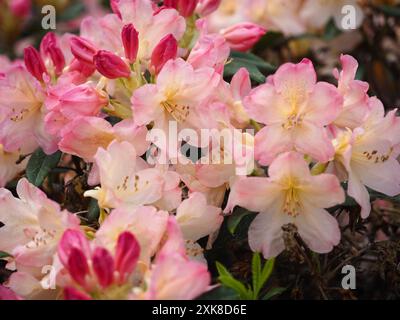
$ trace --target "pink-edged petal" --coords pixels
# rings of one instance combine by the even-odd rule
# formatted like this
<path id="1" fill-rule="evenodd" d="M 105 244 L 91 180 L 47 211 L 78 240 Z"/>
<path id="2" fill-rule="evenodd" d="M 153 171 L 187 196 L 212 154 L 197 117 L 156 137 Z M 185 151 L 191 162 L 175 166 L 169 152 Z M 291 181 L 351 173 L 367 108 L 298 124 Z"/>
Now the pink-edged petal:
<path id="1" fill-rule="evenodd" d="M 319 253 L 326 253 L 331 251 L 340 241 L 341 234 L 337 220 L 325 210 L 309 205 L 304 205 L 304 209 L 302 213 L 296 217 L 295 224 L 297 226 L 298 232 L 301 237 L 312 251 Z"/>
<path id="2" fill-rule="evenodd" d="M 307 103 L 307 108 L 305 116 L 305 119 L 317 125 L 321 126 L 328 125 L 336 119 L 343 107 L 343 100 L 342 96 L 338 92 L 337 88 L 332 85 L 325 82 L 316 83 L 313 91 L 311 94 Z"/>
<path id="3" fill-rule="evenodd" d="M 274 181 L 278 181 L 284 179 L 289 176 L 290 177 L 296 177 L 300 180 L 307 180 L 311 177 L 309 167 L 302 154 L 293 151 L 291 152 L 287 152 L 280 155 L 273 161 L 268 169 L 268 174 Z"/>
<path id="4" fill-rule="evenodd" d="M 351 171 L 349 174 L 348 183 L 348 189 L 347 191 L 350 196 L 355 199 L 357 203 L 361 206 L 361 217 L 364 218 L 364 219 L 368 217 L 371 211 L 371 207 L 370 198 L 369 194 L 366 188 L 361 181 L 359 177 L 355 173 Z"/>
<path id="5" fill-rule="evenodd" d="M 323 128 L 318 127 L 311 123 L 304 122 L 300 127 L 296 128 L 293 134 L 295 141 L 296 150 L 302 153 L 310 156 L 320 162 L 325 163 L 329 161 L 333 158 L 335 151 L 332 143 L 330 139 L 328 138 L 326 130 Z"/>
<path id="6" fill-rule="evenodd" d="M 342 204 L 345 200 L 345 194 L 343 188 L 342 188 L 338 179 L 336 176 L 329 174 L 323 174 L 312 177 L 309 184 L 302 188 L 302 197 L 304 197 L 304 201 L 314 205 L 321 208 L 329 208 L 335 205 Z"/>
<path id="7" fill-rule="evenodd" d="M 274 160 L 276 156 L 283 152 L 293 150 L 293 145 L 291 135 L 289 131 L 284 129 L 281 125 L 273 125 L 271 126 L 267 126 L 263 128 L 256 134 L 255 139 L 255 157 L 261 165 L 268 165 Z"/>
<path id="8" fill-rule="evenodd" d="M 146 125 L 153 121 L 160 119 L 163 115 L 164 111 L 160 103 L 163 99 L 159 97 L 157 86 L 152 84 L 148 84 L 138 89 L 134 92 L 131 100 L 132 104 L 133 116 L 134 120 L 137 125 Z"/>
<path id="9" fill-rule="evenodd" d="M 256 252 L 262 252 L 265 259 L 275 257 L 284 250 L 285 246 L 284 244 L 282 226 L 290 222 L 291 222 L 289 216 L 281 212 L 281 208 L 283 199 L 279 201 L 269 208 L 268 212 L 263 212 L 257 215 L 249 227 L 249 233 L 248 235 L 250 248 Z"/>
<path id="10" fill-rule="evenodd" d="M 239 178 L 233 185 L 229 198 L 227 206 L 223 212 L 229 212 L 233 210 L 235 206 L 240 206 L 254 212 L 265 212 L 276 199 L 281 191 L 277 185 L 266 178 L 260 177 L 250 177 L 246 178 Z"/>
<path id="11" fill-rule="evenodd" d="M 207 204 L 206 197 L 202 194 L 197 192 L 192 194 L 191 194 L 189 198 L 183 201 L 177 210 L 176 218 L 185 239 L 196 241 L 206 236 L 211 234 L 219 229 L 223 221 L 223 218 L 221 214 L 221 208 L 213 206 Z"/>

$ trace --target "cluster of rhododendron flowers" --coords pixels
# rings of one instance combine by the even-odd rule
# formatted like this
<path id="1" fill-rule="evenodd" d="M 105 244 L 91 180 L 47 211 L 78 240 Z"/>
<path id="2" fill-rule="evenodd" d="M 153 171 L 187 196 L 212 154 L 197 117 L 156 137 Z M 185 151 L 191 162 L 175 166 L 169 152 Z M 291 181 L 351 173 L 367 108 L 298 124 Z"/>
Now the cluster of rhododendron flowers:
<path id="1" fill-rule="evenodd" d="M 38 50 L 31 46 L 25 49 L 23 61 L 0 61 L 0 187 L 23 174 L 30 154 L 40 147 L 48 155 L 60 150 L 64 155 L 61 161 L 68 162 L 71 155 L 83 159 L 87 164 L 89 190 L 83 195 L 96 199 L 100 208 L 99 227 L 87 226 L 77 213 L 67 211 L 23 177 L 18 180 L 15 195 L 5 187 L 0 190 L 0 250 L 9 254 L 7 268 L 13 271 L 5 284 L 0 287 L 0 296 L 12 298 L 119 299 L 193 299 L 210 290 L 212 284 L 204 252 L 212 246 L 224 219 L 237 205 L 257 214 L 248 231 L 249 246 L 253 251 L 262 252 L 265 258 L 275 257 L 285 249 L 282 226 L 293 224 L 306 245 L 316 253 L 327 253 L 341 241 L 337 219 L 326 210 L 345 202 L 345 191 L 361 206 L 361 218 L 367 218 L 371 210 L 368 188 L 390 196 L 400 193 L 400 168 L 397 160 L 400 137 L 400 121 L 394 110 L 385 115 L 384 107 L 378 99 L 368 95 L 368 84 L 355 79 L 358 65 L 353 56 L 341 55 L 341 70 L 333 70 L 337 85 L 319 81 L 311 60 L 284 64 L 262 84 L 252 88 L 249 72 L 242 67 L 228 83 L 223 78 L 224 66 L 230 62 L 230 50 L 248 51 L 267 30 L 253 23 L 239 23 L 222 32 L 211 33 L 207 19 L 218 7 L 220 0 L 167 1 L 161 6 L 149 0 L 111 0 L 112 13 L 99 18 L 87 17 L 82 21 L 80 35 L 46 33 Z M 174 139 L 168 134 L 171 121 L 181 130 L 212 129 L 215 135 L 193 147 L 218 149 L 219 161 L 197 159 L 185 162 L 175 160 L 182 157 L 162 143 L 148 138 L 157 130 L 165 131 L 167 139 Z M 230 163 L 223 161 L 237 145 L 254 153 L 255 163 L 245 162 L 244 174 L 238 175 L 236 169 L 239 159 L 234 156 Z M 240 134 L 230 143 L 212 144 L 224 128 Z M 207 237 L 207 245 L 203 248 L 197 241 Z M 163 154 L 166 161 L 157 161 L 156 154 Z M 255 128 L 254 135 L 242 130 Z M 181 147 L 189 142 L 179 140 Z"/>

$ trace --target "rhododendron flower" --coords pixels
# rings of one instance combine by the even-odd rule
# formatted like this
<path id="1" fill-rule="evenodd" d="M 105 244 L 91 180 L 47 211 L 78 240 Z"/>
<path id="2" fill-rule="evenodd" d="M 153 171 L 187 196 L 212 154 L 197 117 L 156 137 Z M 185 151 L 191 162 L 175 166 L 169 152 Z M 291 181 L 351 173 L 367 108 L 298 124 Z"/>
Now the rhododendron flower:
<path id="1" fill-rule="evenodd" d="M 136 266 L 140 253 L 140 246 L 135 237 L 132 233 L 125 231 L 119 234 L 114 251 L 110 251 L 102 247 L 95 247 L 91 248 L 91 245 L 82 232 L 69 229 L 64 234 L 60 242 L 58 249 L 58 256 L 71 278 L 72 285 L 82 290 L 80 297 L 103 299 L 121 299 L 125 298 L 131 289 L 131 285 L 125 285 L 128 281 L 132 281 L 131 277 Z M 68 290 L 75 290 L 68 286 L 66 287 L 67 293 L 66 298 L 72 293 Z M 74 295 L 75 299 L 79 295 Z"/>
<path id="2" fill-rule="evenodd" d="M 99 148 L 94 158 L 97 166 L 99 169 L 101 187 L 85 192 L 85 196 L 89 196 L 97 199 L 101 208 L 115 208 L 124 203 L 136 206 L 152 204 L 163 198 L 165 190 L 167 178 L 171 178 L 164 172 L 156 168 L 149 168 L 142 158 L 138 158 L 134 147 L 130 143 L 113 141 L 107 149 Z M 179 184 L 179 179 L 174 179 L 176 186 Z"/>
<path id="3" fill-rule="evenodd" d="M 382 193 L 392 196 L 400 194 L 400 165 L 397 160 L 400 135 L 400 122 L 399 117 L 396 117 L 396 110 L 390 111 L 385 117 L 383 104 L 376 98 L 370 98 L 369 107 L 371 110 L 363 125 L 352 132 L 346 131 L 340 132 L 334 141 L 336 152 L 334 166 L 337 175 L 348 180 L 348 194 L 356 200 L 361 206 L 361 217 L 366 218 L 370 215 L 371 208 L 368 191 L 365 186 Z"/>
<path id="4" fill-rule="evenodd" d="M 181 232 L 174 217 L 170 217 L 168 222 L 167 231 L 168 239 L 157 255 L 154 264 L 146 276 L 148 280 L 147 291 L 142 293 L 140 291 L 131 297 L 135 299 L 140 298 L 152 300 L 185 300 L 194 299 L 209 289 L 210 280 L 210 275 L 207 270 L 207 266 L 199 262 L 191 261 L 187 258 Z"/>
<path id="5" fill-rule="evenodd" d="M 48 111 L 47 115 L 45 117 L 45 127 L 48 132 L 60 138 L 61 131 L 66 125 L 75 119 L 80 116 L 95 116 L 99 114 L 102 108 L 108 105 L 108 98 L 105 93 L 99 90 L 91 83 L 75 84 L 70 82 L 76 76 L 73 74 L 65 75 L 65 79 L 60 79 L 57 85 L 49 88 L 45 104 Z"/>
<path id="6" fill-rule="evenodd" d="M 334 153 L 333 145 L 328 138 L 324 127 L 335 120 L 342 108 L 343 100 L 334 86 L 324 82 L 316 82 L 316 74 L 311 61 L 305 59 L 298 64 L 287 63 L 280 67 L 274 75 L 267 79 L 267 83 L 254 89 L 244 101 L 244 105 L 252 118 L 267 125 L 257 133 L 255 143 L 255 156 L 263 166 L 270 163 L 280 153 L 294 149 L 308 155 L 321 162 L 327 162 L 333 157 Z"/>
<path id="7" fill-rule="evenodd" d="M 135 148 L 138 155 L 144 154 L 149 147 L 149 143 L 146 139 L 148 131 L 145 126 L 136 126 L 132 120 L 127 119 L 120 122 L 113 126 L 107 121 L 101 118 L 93 117 L 78 117 L 64 127 L 61 133 L 62 138 L 59 143 L 59 147 L 61 151 L 78 156 L 84 159 L 88 162 L 94 162 L 94 157 L 97 151 L 100 147 L 106 149 L 113 140 L 130 142 Z"/>
<path id="8" fill-rule="evenodd" d="M 345 200 L 344 192 L 337 178 L 330 174 L 323 174 L 312 176 L 306 162 L 301 154 L 293 152 L 289 152 L 280 155 L 273 161 L 268 170 L 269 178 L 257 177 L 240 178 L 234 185 L 231 192 L 226 210 L 228 212 L 238 205 L 252 211 L 259 212 L 249 228 L 249 243 L 252 250 L 262 252 L 265 258 L 273 257 L 277 255 L 285 248 L 284 243 L 282 226 L 290 223 L 296 226 L 299 234 L 312 251 L 323 253 L 329 252 L 340 240 L 340 233 L 338 222 L 325 209 L 341 203 Z"/>
<path id="9" fill-rule="evenodd" d="M 169 8 L 164 8 L 158 11 L 154 8 L 150 0 L 120 0 L 115 3 L 115 8 L 118 12 L 124 24 L 132 23 L 134 27 L 137 31 L 139 36 L 139 48 L 137 58 L 141 61 L 145 62 L 149 60 L 154 49 L 160 41 L 162 39 L 170 33 L 175 39 L 180 40 L 184 33 L 186 27 L 185 20 L 175 9 Z"/>
<path id="10" fill-rule="evenodd" d="M 190 195 L 188 199 L 184 200 L 177 209 L 176 218 L 178 224 L 182 231 L 183 237 L 188 240 L 196 241 L 217 231 L 222 223 L 223 219 L 222 215 L 221 208 L 213 206 L 207 204 L 206 197 L 202 194 L 197 192 Z"/>
<path id="11" fill-rule="evenodd" d="M 57 150 L 56 140 L 44 130 L 44 118 L 46 111 L 43 105 L 45 97 L 45 93 L 39 82 L 22 66 L 17 65 L 9 69 L 4 78 L 0 80 L 0 143 L 3 144 L 4 150 L 8 152 L 20 151 L 22 153 L 29 153 L 33 151 L 40 145 L 46 153 L 51 154 Z"/>
<path id="12" fill-rule="evenodd" d="M 211 68 L 202 68 L 195 70 L 190 64 L 179 58 L 179 59 L 168 61 L 157 77 L 156 84 L 147 84 L 135 91 L 132 98 L 132 105 L 135 122 L 139 125 L 144 125 L 154 121 L 155 127 L 167 130 L 169 120 L 175 120 L 182 126 L 187 126 L 196 128 L 196 120 L 199 116 L 196 112 L 196 107 L 210 96 L 220 80 L 220 76 Z"/>
<path id="13" fill-rule="evenodd" d="M 12 274 L 9 280 L 8 284 L 14 292 L 22 296 L 30 296 L 36 294 L 38 290 L 44 290 L 40 285 L 40 281 L 44 276 L 41 272 L 43 266 L 52 265 L 53 261 L 53 257 L 59 240 L 64 231 L 68 228 L 79 229 L 79 218 L 66 211 L 61 211 L 59 205 L 51 200 L 39 189 L 30 184 L 25 178 L 18 181 L 17 190 L 20 199 L 13 197 L 11 192 L 6 189 L 0 189 L 0 221 L 5 224 L 0 229 L 0 250 L 11 254 L 17 272 Z"/>
<path id="14" fill-rule="evenodd" d="M 113 250 L 117 242 L 118 237 L 121 232 L 126 231 L 134 233 L 141 247 L 141 252 L 139 260 L 142 263 L 149 264 L 151 259 L 155 254 L 160 245 L 167 228 L 168 212 L 164 211 L 158 211 L 155 207 L 147 206 L 142 206 L 134 208 L 129 206 L 122 206 L 112 211 L 102 224 L 100 228 L 96 233 L 95 243 L 99 245 L 105 247 L 109 250 Z"/>
<path id="15" fill-rule="evenodd" d="M 361 126 L 369 110 L 369 106 L 368 104 L 369 98 L 367 94 L 369 87 L 368 83 L 359 80 L 355 80 L 358 64 L 354 58 L 348 55 L 342 55 L 340 60 L 341 60 L 343 70 L 340 73 L 336 68 L 333 73 L 338 80 L 338 87 L 339 93 L 344 97 L 344 104 L 343 109 L 337 118 L 334 122 L 335 125 L 342 128 L 347 128 L 354 129 L 357 127 Z"/>

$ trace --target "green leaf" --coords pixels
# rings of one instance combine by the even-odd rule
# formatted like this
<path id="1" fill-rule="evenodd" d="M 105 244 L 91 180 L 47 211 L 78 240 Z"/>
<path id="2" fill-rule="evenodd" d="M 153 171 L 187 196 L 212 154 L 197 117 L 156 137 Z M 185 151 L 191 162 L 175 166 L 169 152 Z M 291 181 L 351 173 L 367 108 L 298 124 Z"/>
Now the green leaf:
<path id="1" fill-rule="evenodd" d="M 261 288 L 260 280 L 261 276 L 261 258 L 259 253 L 258 252 L 253 254 L 252 261 L 252 276 L 253 294 L 253 298 L 256 299 Z"/>
<path id="2" fill-rule="evenodd" d="M 61 21 L 67 21 L 72 20 L 77 17 L 81 15 L 85 12 L 85 5 L 81 2 L 76 2 L 78 3 L 69 6 L 60 14 L 59 19 Z"/>
<path id="3" fill-rule="evenodd" d="M 227 227 L 229 231 L 232 235 L 234 235 L 237 228 L 243 218 L 252 213 L 246 210 L 241 208 L 236 212 L 229 216 L 227 220 Z"/>
<path id="4" fill-rule="evenodd" d="M 250 53 L 232 52 L 231 55 L 231 60 L 225 65 L 224 74 L 225 77 L 233 77 L 240 68 L 246 68 L 250 75 L 251 81 L 258 83 L 264 83 L 266 78 L 262 71 L 267 74 L 273 73 L 277 68 L 266 62 L 262 59 L 255 55 Z"/>
<path id="5" fill-rule="evenodd" d="M 5 258 L 13 256 L 12 255 L 6 252 L 2 251 L 0 251 L 0 259 L 4 259 Z"/>
<path id="6" fill-rule="evenodd" d="M 59 151 L 51 155 L 47 155 L 39 148 L 31 156 L 27 165 L 26 172 L 27 177 L 30 182 L 36 186 L 40 186 L 53 168 L 57 166 L 61 158 L 62 153 Z"/>
<path id="7" fill-rule="evenodd" d="M 269 290 L 266 295 L 261 299 L 264 300 L 269 300 L 273 297 L 279 295 L 288 289 L 284 288 L 285 287 L 277 287 Z"/>
<path id="8" fill-rule="evenodd" d="M 236 291 L 231 288 L 224 286 L 220 286 L 208 292 L 207 292 L 196 299 L 197 300 L 236 300 L 239 298 L 239 294 Z"/>
<path id="9" fill-rule="evenodd" d="M 225 286 L 234 290 L 238 293 L 241 299 L 250 299 L 252 295 L 252 292 L 247 289 L 245 285 L 238 280 L 234 278 L 231 274 L 223 265 L 218 262 L 216 262 L 216 266 L 219 274 L 218 280 Z"/>
<path id="10" fill-rule="evenodd" d="M 96 221 L 97 222 L 99 218 L 100 212 L 100 208 L 99 208 L 97 199 L 92 198 L 90 201 L 88 208 L 88 212 L 87 217 L 88 221 L 92 222 Z"/>
<path id="11" fill-rule="evenodd" d="M 324 40 L 328 41 L 333 39 L 342 33 L 336 26 L 335 22 L 332 18 L 328 23 L 325 28 L 325 31 L 323 36 Z"/>
<path id="12" fill-rule="evenodd" d="M 275 262 L 275 258 L 268 259 L 264 266 L 261 274 L 260 283 L 260 289 L 263 287 L 268 280 L 273 270 Z"/>

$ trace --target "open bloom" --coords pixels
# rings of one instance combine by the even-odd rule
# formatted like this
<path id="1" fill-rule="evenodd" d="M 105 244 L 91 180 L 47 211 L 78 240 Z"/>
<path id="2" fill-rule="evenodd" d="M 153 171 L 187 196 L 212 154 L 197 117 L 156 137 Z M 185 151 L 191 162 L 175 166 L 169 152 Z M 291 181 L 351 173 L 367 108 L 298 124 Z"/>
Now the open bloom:
<path id="1" fill-rule="evenodd" d="M 55 152 L 57 148 L 56 140 L 44 130 L 44 118 L 47 112 L 43 106 L 45 98 L 45 93 L 43 88 L 39 82 L 21 65 L 16 65 L 9 68 L 4 78 L 0 78 L 0 142 L 3 146 L 4 150 L 8 152 L 19 151 L 23 153 L 29 153 L 35 150 L 40 145 L 45 152 L 50 154 Z"/>
<path id="2" fill-rule="evenodd" d="M 157 168 L 150 168 L 144 160 L 138 157 L 134 147 L 129 142 L 123 141 L 124 142 L 113 141 L 106 150 L 100 147 L 94 158 L 99 171 L 101 187 L 85 192 L 85 196 L 89 196 L 97 199 L 101 208 L 115 208 L 122 204 L 129 204 L 133 206 L 152 204 L 162 199 L 165 193 L 167 194 L 179 184 L 179 176 L 173 173 L 171 174 Z M 169 185 L 174 183 L 174 186 Z"/>
<path id="3" fill-rule="evenodd" d="M 279 156 L 273 161 L 268 170 L 269 178 L 257 177 L 240 178 L 234 185 L 230 195 L 226 211 L 230 211 L 237 205 L 261 214 L 256 216 L 249 229 L 249 243 L 252 251 L 261 251 L 265 258 L 276 256 L 285 248 L 283 237 L 282 226 L 290 223 L 296 226 L 299 234 L 312 251 L 323 253 L 331 251 L 333 247 L 340 242 L 340 233 L 338 222 L 323 208 L 328 208 L 343 202 L 345 198 L 344 192 L 336 176 L 329 174 L 311 175 L 307 164 L 302 155 L 295 152 L 287 152 Z"/>
<path id="4" fill-rule="evenodd" d="M 12 274 L 9 280 L 8 285 L 13 291 L 22 296 L 26 297 L 34 295 L 43 290 L 40 284 L 40 280 L 46 275 L 42 273 L 42 267 L 48 265 L 52 265 L 55 252 L 59 240 L 64 231 L 68 228 L 79 229 L 79 218 L 66 211 L 61 211 L 59 205 L 51 200 L 39 189 L 30 184 L 27 180 L 23 178 L 19 182 L 17 186 L 17 192 L 20 199 L 13 197 L 11 192 L 6 189 L 0 189 L 0 221 L 5 224 L 0 229 L 0 250 L 8 253 L 12 255 L 12 261 L 15 265 L 17 272 Z"/>
<path id="5" fill-rule="evenodd" d="M 332 167 L 337 175 L 348 181 L 348 194 L 356 200 L 361 206 L 361 216 L 366 219 L 370 213 L 371 209 L 369 194 L 366 186 L 381 193 L 391 196 L 397 196 L 400 192 L 400 165 L 396 159 L 399 153 L 398 148 L 400 141 L 400 122 L 399 117 L 396 117 L 396 110 L 392 110 L 385 117 L 383 104 L 376 98 L 372 97 L 369 102 L 370 112 L 362 126 L 352 131 L 343 131 L 338 133 L 334 141 L 336 151 L 335 160 Z"/>
<path id="6" fill-rule="evenodd" d="M 304 59 L 298 64 L 287 63 L 280 67 L 274 75 L 267 79 L 267 83 L 254 89 L 244 101 L 244 105 L 253 119 L 267 125 L 257 133 L 255 143 L 255 155 L 261 165 L 268 165 L 279 154 L 286 151 L 294 150 L 308 155 L 321 162 L 328 162 L 334 156 L 334 149 L 331 142 L 328 138 L 324 127 L 334 121 L 342 108 L 343 99 L 333 85 L 323 82 L 316 82 L 316 73 L 310 60 Z"/>
<path id="7" fill-rule="evenodd" d="M 168 124 L 168 120 L 174 120 L 183 125 L 196 128 L 196 120 L 198 116 L 196 112 L 196 107 L 210 96 L 220 80 L 220 76 L 211 68 L 202 68 L 195 70 L 190 64 L 179 58 L 175 60 L 169 60 L 165 65 L 157 77 L 156 84 L 147 84 L 135 91 L 132 98 L 132 106 L 135 122 L 139 125 L 144 125 L 154 121 L 155 127 L 167 129 L 163 132 L 167 132 Z"/>
<path id="8" fill-rule="evenodd" d="M 106 149 L 113 140 L 120 141 L 128 141 L 134 146 L 138 155 L 144 154 L 148 148 L 149 144 L 146 140 L 147 132 L 146 126 L 136 126 L 132 120 L 127 119 L 120 122 L 113 126 L 109 122 L 102 118 L 96 117 L 78 117 L 64 127 L 61 133 L 62 138 L 59 143 L 59 147 L 61 151 L 78 156 L 84 159 L 88 162 L 94 162 L 94 157 L 99 147 Z"/>

